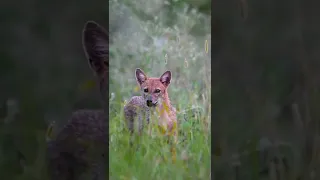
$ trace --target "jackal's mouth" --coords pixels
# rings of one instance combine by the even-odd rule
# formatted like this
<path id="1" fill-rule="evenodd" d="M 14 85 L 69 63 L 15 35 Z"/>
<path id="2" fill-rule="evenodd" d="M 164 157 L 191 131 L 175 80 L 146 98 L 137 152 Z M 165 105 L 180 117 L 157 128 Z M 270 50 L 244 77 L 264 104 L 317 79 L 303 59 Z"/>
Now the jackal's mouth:
<path id="1" fill-rule="evenodd" d="M 146 103 L 148 107 L 156 107 L 157 106 L 157 102 L 153 103 L 151 102 L 153 101 L 147 101 Z"/>

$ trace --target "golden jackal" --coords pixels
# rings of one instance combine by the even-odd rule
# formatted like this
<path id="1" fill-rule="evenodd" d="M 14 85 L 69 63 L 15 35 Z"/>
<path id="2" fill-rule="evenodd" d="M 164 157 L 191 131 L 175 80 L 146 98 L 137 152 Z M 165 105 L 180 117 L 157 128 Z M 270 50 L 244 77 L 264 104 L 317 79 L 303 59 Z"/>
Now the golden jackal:
<path id="1" fill-rule="evenodd" d="M 158 122 L 158 127 L 161 133 L 169 138 L 173 137 L 174 143 L 178 142 L 177 141 L 177 125 L 176 110 L 171 104 L 167 90 L 171 81 L 171 72 L 167 71 L 159 78 L 147 77 L 145 73 L 140 69 L 136 69 L 135 74 L 137 83 L 139 84 L 141 91 L 141 96 L 136 96 L 132 97 L 130 101 L 125 105 L 124 110 L 125 118 L 127 122 L 128 128 L 131 134 L 134 132 L 134 120 L 138 120 L 138 127 L 139 134 L 141 134 L 145 123 L 149 124 L 151 115 L 155 112 L 157 116 Z M 175 161 L 175 150 L 173 147 L 171 150 L 174 154 L 173 161 Z"/>

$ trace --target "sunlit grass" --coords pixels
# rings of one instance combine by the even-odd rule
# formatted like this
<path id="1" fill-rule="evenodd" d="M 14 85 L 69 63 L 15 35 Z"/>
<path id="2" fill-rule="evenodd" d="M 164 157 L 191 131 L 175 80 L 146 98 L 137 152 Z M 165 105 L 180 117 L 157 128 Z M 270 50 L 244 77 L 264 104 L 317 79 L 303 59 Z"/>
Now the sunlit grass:
<path id="1" fill-rule="evenodd" d="M 156 131 L 156 127 L 153 128 L 156 132 L 149 136 L 146 131 L 146 130 L 142 136 L 135 136 L 135 144 L 133 147 L 129 147 L 129 140 L 130 136 L 125 126 L 124 120 L 122 116 L 123 112 L 120 111 L 117 116 L 112 117 L 112 123 L 110 123 L 110 140 L 109 157 L 110 179 L 163 179 L 208 179 L 210 171 L 210 133 L 204 129 L 203 121 L 208 121 L 203 117 L 199 116 L 195 118 L 192 117 L 193 113 L 186 114 L 188 120 L 184 122 L 183 117 L 179 116 L 179 139 L 177 147 L 177 160 L 175 164 L 171 163 L 170 145 L 166 144 L 163 137 Z"/>

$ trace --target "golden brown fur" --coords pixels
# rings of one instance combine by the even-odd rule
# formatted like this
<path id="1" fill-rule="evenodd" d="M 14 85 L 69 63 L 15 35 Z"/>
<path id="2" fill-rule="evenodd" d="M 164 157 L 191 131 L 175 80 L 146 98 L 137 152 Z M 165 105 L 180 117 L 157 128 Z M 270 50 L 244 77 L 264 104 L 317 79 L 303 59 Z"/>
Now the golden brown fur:
<path id="1" fill-rule="evenodd" d="M 139 130 L 139 134 L 141 134 L 146 120 L 146 122 L 148 125 L 152 114 L 156 114 L 156 117 L 159 129 L 162 134 L 167 137 L 172 141 L 172 136 L 174 144 L 177 143 L 177 125 L 176 110 L 171 104 L 168 92 L 167 90 L 170 84 L 171 80 L 171 72 L 167 71 L 159 78 L 147 77 L 145 73 L 140 69 L 136 69 L 136 80 L 140 87 L 141 91 L 141 96 L 136 96 L 132 97 L 130 101 L 125 105 L 124 110 L 125 118 L 128 125 L 128 129 L 132 134 L 134 131 L 134 121 L 138 118 Z M 175 161 L 175 147 L 172 148 L 173 154 L 173 161 Z"/>

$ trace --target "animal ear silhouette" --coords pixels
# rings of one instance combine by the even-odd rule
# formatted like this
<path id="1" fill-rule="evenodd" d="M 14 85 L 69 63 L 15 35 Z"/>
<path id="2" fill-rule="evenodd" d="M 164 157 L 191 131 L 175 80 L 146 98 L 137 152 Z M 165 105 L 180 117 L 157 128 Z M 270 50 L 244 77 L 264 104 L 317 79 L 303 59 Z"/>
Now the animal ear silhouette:
<path id="1" fill-rule="evenodd" d="M 146 75 L 141 69 L 137 68 L 135 72 L 136 79 L 137 81 L 140 85 L 147 80 L 147 76 Z"/>
<path id="2" fill-rule="evenodd" d="M 82 35 L 82 40 L 84 51 L 89 63 L 90 68 L 101 78 L 107 73 L 109 66 L 109 36 L 107 31 L 97 23 L 93 21 L 89 21 L 85 24 Z"/>
<path id="3" fill-rule="evenodd" d="M 166 71 L 166 72 L 162 74 L 164 75 L 161 75 L 160 79 L 161 83 L 165 85 L 166 86 L 168 86 L 170 84 L 171 80 L 171 71 Z"/>

